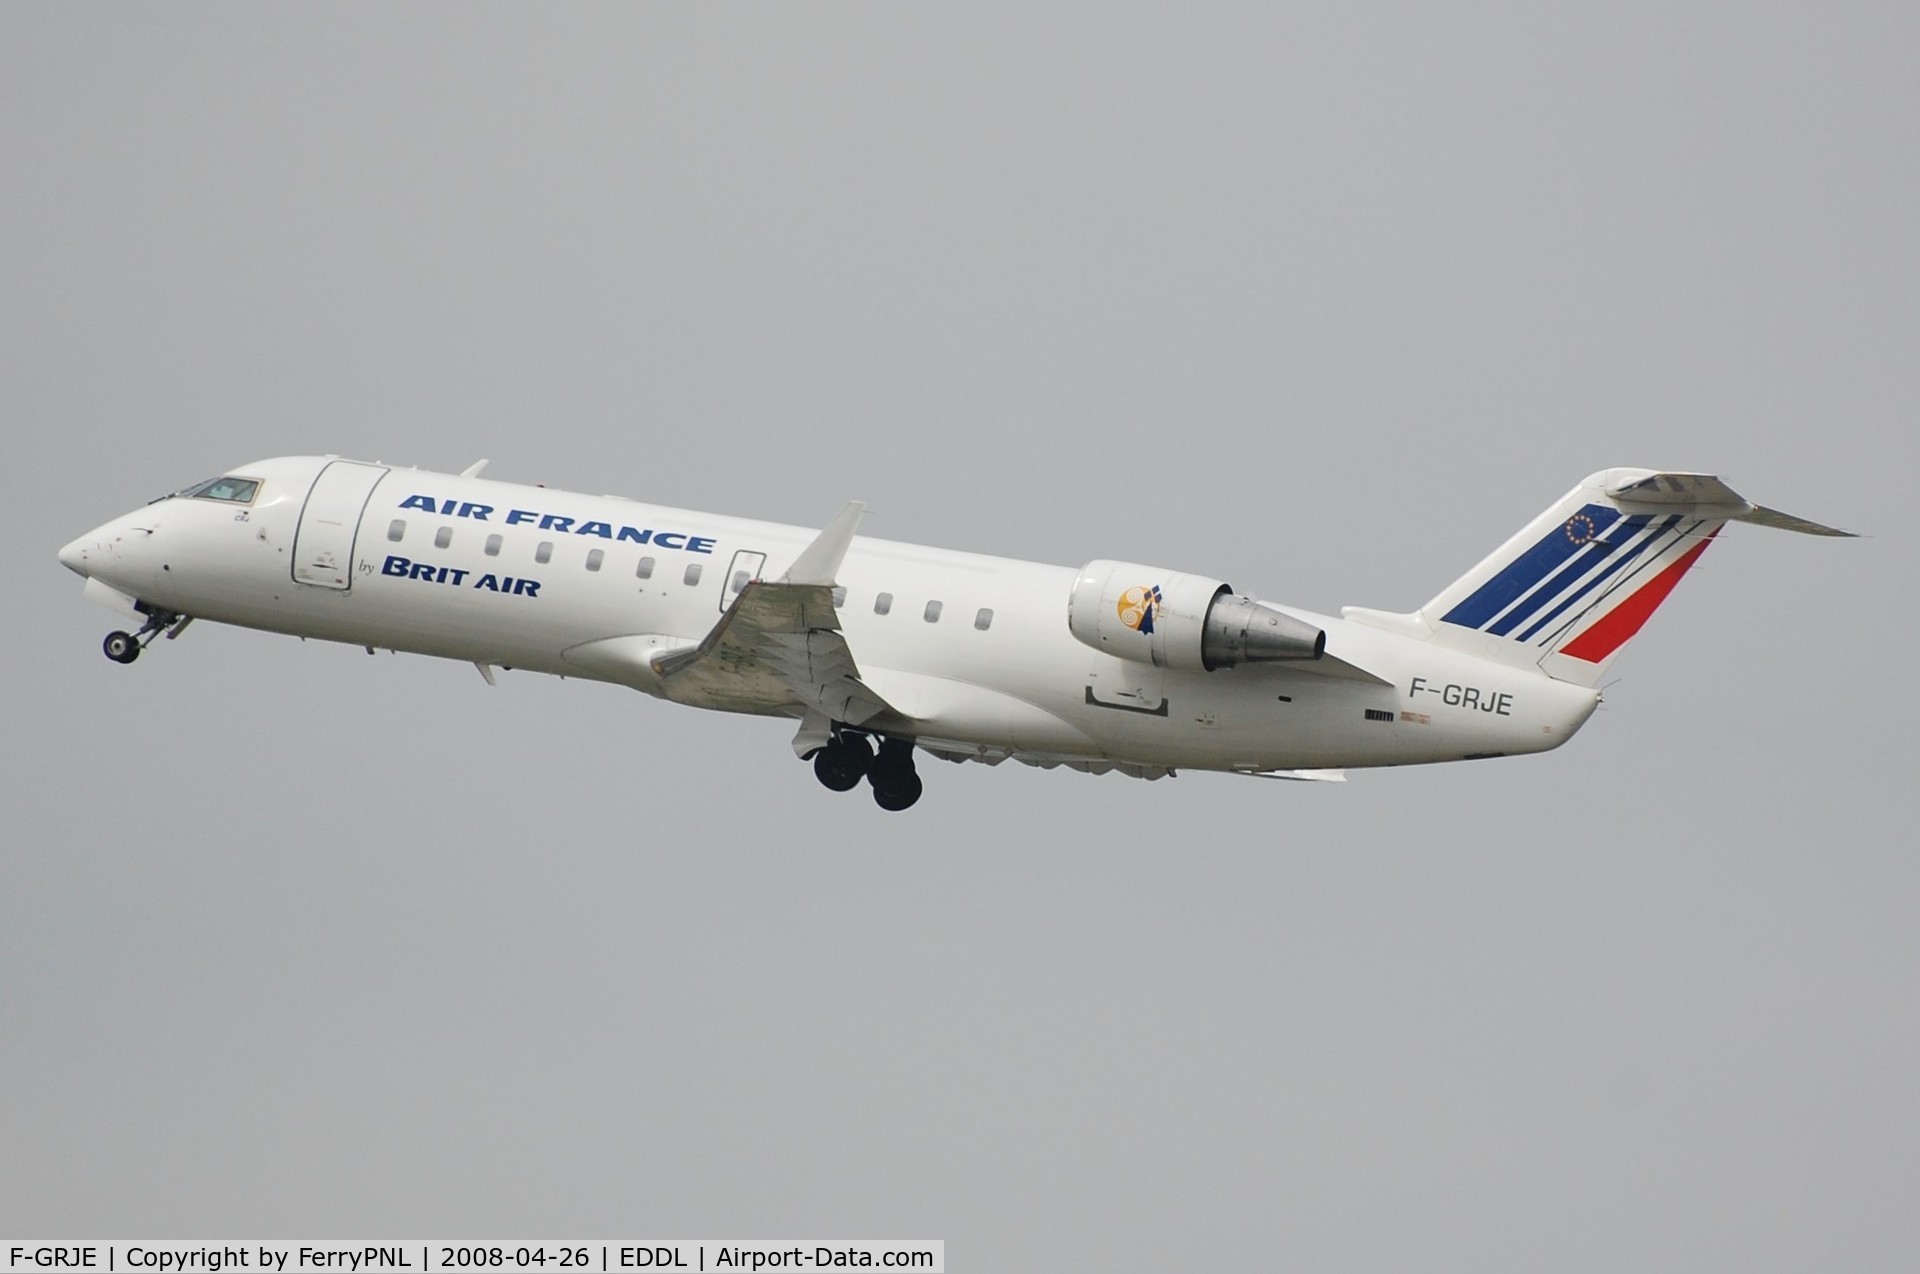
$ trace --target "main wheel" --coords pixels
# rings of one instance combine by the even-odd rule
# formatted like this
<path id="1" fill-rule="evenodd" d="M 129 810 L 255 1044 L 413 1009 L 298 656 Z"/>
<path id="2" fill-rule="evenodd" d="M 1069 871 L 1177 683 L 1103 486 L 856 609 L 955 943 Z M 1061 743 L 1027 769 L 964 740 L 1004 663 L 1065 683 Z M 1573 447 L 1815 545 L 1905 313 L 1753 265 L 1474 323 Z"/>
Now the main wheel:
<path id="1" fill-rule="evenodd" d="M 902 811 L 914 805 L 922 794 L 923 784 L 918 775 L 911 771 L 890 777 L 886 783 L 875 785 L 873 791 L 874 799 L 879 808 L 889 811 Z"/>
<path id="2" fill-rule="evenodd" d="M 830 790 L 843 792 L 853 789 L 866 776 L 871 760 L 871 751 L 864 740 L 839 739 L 821 748 L 814 756 L 814 772 L 819 782 Z"/>
<path id="3" fill-rule="evenodd" d="M 113 631 L 103 640 L 103 651 L 109 659 L 122 664 L 130 664 L 138 657 L 141 648 L 135 636 L 123 631 Z"/>
<path id="4" fill-rule="evenodd" d="M 907 809 L 918 800 L 922 791 L 922 782 L 915 771 L 912 742 L 904 739 L 889 737 L 883 739 L 877 756 L 873 759 L 867 775 L 876 803 L 884 810 L 895 811 Z"/>

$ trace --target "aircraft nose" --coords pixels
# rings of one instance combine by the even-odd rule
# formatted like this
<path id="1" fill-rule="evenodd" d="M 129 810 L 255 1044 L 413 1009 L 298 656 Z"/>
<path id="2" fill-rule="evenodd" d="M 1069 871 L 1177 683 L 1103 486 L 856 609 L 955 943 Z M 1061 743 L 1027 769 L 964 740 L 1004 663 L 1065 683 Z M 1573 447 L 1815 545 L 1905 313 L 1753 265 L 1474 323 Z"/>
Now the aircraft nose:
<path id="1" fill-rule="evenodd" d="M 69 543 L 59 550 L 59 561 L 70 570 L 84 578 L 88 576 L 87 551 L 94 540 L 92 536 L 83 536 Z"/>

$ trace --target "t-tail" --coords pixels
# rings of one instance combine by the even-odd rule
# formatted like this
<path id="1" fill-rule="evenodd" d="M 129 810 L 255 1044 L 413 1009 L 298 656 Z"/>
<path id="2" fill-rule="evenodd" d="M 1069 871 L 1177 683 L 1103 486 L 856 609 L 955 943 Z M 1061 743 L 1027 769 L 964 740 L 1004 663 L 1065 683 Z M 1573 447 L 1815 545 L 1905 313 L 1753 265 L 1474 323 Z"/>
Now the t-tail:
<path id="1" fill-rule="evenodd" d="M 1618 652 L 1636 635 L 1730 519 L 1810 534 L 1842 537 L 1850 534 L 1748 502 L 1715 476 L 1613 468 L 1591 476 L 1410 617 L 1349 610 L 1350 618 L 1393 626 L 1455 649 L 1513 664 L 1534 664 L 1555 679 L 1595 687 Z"/>

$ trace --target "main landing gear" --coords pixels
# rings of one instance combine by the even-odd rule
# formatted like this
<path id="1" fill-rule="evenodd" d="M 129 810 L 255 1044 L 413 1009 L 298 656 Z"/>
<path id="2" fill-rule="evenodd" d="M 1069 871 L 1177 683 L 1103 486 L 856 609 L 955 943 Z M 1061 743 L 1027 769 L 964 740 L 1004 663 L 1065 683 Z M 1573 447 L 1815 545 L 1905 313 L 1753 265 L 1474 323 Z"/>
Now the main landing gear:
<path id="1" fill-rule="evenodd" d="M 911 741 L 895 738 L 881 738 L 877 755 L 867 735 L 837 731 L 832 740 L 813 753 L 814 774 L 822 784 L 833 791 L 849 791 L 864 778 L 870 783 L 876 804 L 884 810 L 895 811 L 907 809 L 918 800 L 922 792 L 922 783 L 915 770 Z"/>
<path id="2" fill-rule="evenodd" d="M 138 657 L 142 650 L 164 631 L 165 636 L 170 640 L 178 636 L 191 622 L 191 617 L 156 609 L 142 609 L 147 618 L 138 633 L 115 631 L 107 635 L 103 642 L 103 651 L 109 659 L 121 664 L 130 664 Z"/>

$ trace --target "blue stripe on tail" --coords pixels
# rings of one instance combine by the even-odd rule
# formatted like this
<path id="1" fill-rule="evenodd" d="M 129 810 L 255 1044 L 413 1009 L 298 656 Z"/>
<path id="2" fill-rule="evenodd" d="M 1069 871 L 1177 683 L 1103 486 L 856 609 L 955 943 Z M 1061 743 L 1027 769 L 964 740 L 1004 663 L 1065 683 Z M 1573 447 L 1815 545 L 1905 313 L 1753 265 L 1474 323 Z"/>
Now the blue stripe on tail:
<path id="1" fill-rule="evenodd" d="M 1611 526 L 1621 516 L 1617 510 L 1590 502 L 1561 525 L 1553 528 L 1543 538 L 1443 616 L 1443 621 L 1470 628 L 1482 627 Z"/>
<path id="2" fill-rule="evenodd" d="M 1494 635 L 1506 636 L 1558 596 L 1582 576 L 1620 548 L 1651 521 L 1651 515 L 1634 515 L 1611 529 L 1607 539 L 1593 541 L 1585 545 L 1572 561 L 1518 605 L 1512 608 L 1487 630 Z"/>
<path id="3" fill-rule="evenodd" d="M 1604 582 L 1628 565 L 1676 526 L 1680 520 L 1679 513 L 1669 516 L 1653 534 L 1648 536 L 1544 615 L 1515 640 L 1529 641 L 1546 626 Z"/>

